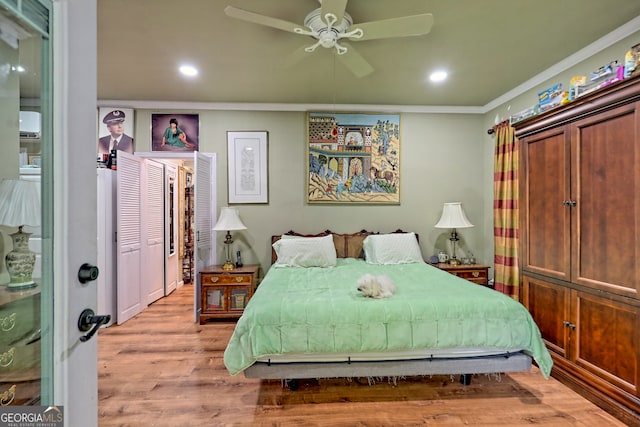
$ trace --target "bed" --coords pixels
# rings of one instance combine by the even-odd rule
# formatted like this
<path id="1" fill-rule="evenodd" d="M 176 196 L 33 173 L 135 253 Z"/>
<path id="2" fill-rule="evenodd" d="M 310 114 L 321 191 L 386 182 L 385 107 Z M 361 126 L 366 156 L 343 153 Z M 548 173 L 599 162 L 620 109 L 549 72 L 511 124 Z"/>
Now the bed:
<path id="1" fill-rule="evenodd" d="M 272 265 L 239 319 L 224 354 L 224 363 L 231 375 L 242 373 L 249 378 L 293 380 L 307 378 L 363 377 L 390 377 L 441 374 L 460 374 L 462 383 L 468 384 L 472 374 L 529 371 L 533 359 L 546 379 L 550 374 L 552 361 L 536 325 L 524 306 L 508 296 L 449 274 L 423 262 L 415 233 L 396 232 L 385 234 L 362 231 L 351 234 L 339 234 L 328 231 L 314 235 L 304 235 L 292 232 L 273 237 Z M 357 279 L 365 273 L 388 275 L 396 283 L 397 291 L 392 297 L 380 299 L 367 298 L 357 288 Z"/>

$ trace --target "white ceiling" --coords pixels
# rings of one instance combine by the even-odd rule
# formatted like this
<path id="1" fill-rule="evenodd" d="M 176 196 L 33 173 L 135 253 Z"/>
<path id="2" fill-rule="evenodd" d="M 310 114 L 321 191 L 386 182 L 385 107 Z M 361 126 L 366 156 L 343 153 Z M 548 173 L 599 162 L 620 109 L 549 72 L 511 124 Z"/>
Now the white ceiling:
<path id="1" fill-rule="evenodd" d="M 224 8 L 229 5 L 300 24 L 308 13 L 320 5 L 316 0 L 98 0 L 98 99 L 112 100 L 219 103 L 355 104 L 435 106 L 483 106 L 640 15 L 640 0 L 348 0 L 347 11 L 357 23 L 428 12 L 433 14 L 434 24 L 429 34 L 423 36 L 353 42 L 354 46 L 376 71 L 358 79 L 335 57 L 333 49 L 320 48 L 295 65 L 285 65 L 287 57 L 296 49 L 316 42 L 309 37 L 234 19 L 225 15 Z M 197 66 L 201 72 L 195 79 L 185 79 L 178 74 L 177 68 L 183 61 Z M 449 80 L 437 86 L 428 81 L 428 74 L 437 68 L 448 68 Z"/>

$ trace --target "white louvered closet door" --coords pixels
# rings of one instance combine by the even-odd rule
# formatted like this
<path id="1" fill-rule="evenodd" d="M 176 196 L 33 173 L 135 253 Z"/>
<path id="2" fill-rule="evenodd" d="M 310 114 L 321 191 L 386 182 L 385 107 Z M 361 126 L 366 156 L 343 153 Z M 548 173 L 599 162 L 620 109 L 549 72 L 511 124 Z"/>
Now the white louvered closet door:
<path id="1" fill-rule="evenodd" d="M 164 296 L 164 285 L 165 281 L 164 272 L 165 255 L 164 251 L 165 233 L 164 215 L 165 211 L 164 202 L 165 197 L 164 180 L 164 164 L 151 160 L 144 160 L 142 170 L 142 178 L 141 182 L 142 194 L 141 224 L 142 228 L 142 257 L 144 261 L 142 267 L 142 285 L 145 295 L 146 306 Z"/>
<path id="2" fill-rule="evenodd" d="M 117 262 L 117 320 L 120 325 L 142 311 L 146 306 L 142 284 L 141 267 L 142 262 L 141 207 L 142 202 L 140 180 L 143 159 L 138 158 L 119 150 L 117 158 L 118 163 L 117 176 L 117 229 L 116 240 Z"/>

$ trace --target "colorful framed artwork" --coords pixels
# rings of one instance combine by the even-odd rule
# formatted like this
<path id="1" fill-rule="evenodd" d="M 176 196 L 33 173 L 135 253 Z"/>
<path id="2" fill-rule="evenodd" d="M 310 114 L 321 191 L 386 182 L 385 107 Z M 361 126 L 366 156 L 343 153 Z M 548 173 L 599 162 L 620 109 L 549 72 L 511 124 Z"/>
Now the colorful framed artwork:
<path id="1" fill-rule="evenodd" d="M 311 204 L 324 203 L 367 204 L 400 204 L 400 115 L 383 113 L 337 113 L 309 112 L 307 119 L 307 202 Z"/>
<path id="2" fill-rule="evenodd" d="M 243 132 L 227 131 L 228 149 L 228 203 L 268 203 L 268 133 L 264 131 L 249 131 Z"/>
<path id="3" fill-rule="evenodd" d="M 100 107 L 98 112 L 99 116 L 98 149 L 98 155 L 105 161 L 112 148 L 132 154 L 134 153 L 134 140 L 133 136 L 134 126 L 134 109 L 111 107 Z"/>
<path id="4" fill-rule="evenodd" d="M 151 145 L 152 151 L 188 152 L 199 151 L 199 114 L 154 114 L 151 115 Z"/>

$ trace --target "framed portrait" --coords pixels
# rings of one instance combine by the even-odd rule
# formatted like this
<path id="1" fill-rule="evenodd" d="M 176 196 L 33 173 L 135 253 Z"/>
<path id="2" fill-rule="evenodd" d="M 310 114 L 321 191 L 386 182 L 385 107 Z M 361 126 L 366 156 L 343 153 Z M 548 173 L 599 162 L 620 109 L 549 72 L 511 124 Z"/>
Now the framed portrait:
<path id="1" fill-rule="evenodd" d="M 115 107 L 100 107 L 98 113 L 99 117 L 98 148 L 98 155 L 102 157 L 109 154 L 110 150 L 114 149 L 133 154 L 135 147 L 133 135 L 134 135 L 134 109 Z"/>
<path id="2" fill-rule="evenodd" d="M 151 114 L 151 145 L 152 151 L 190 152 L 199 151 L 199 114 Z"/>
<path id="3" fill-rule="evenodd" d="M 335 113 L 309 112 L 307 119 L 307 202 L 311 204 L 331 203 L 346 204 L 400 204 L 400 115 L 383 113 Z"/>
<path id="4" fill-rule="evenodd" d="M 247 131 L 243 132 L 233 131 L 227 131 L 228 153 L 228 203 L 268 203 L 268 131 Z"/>

